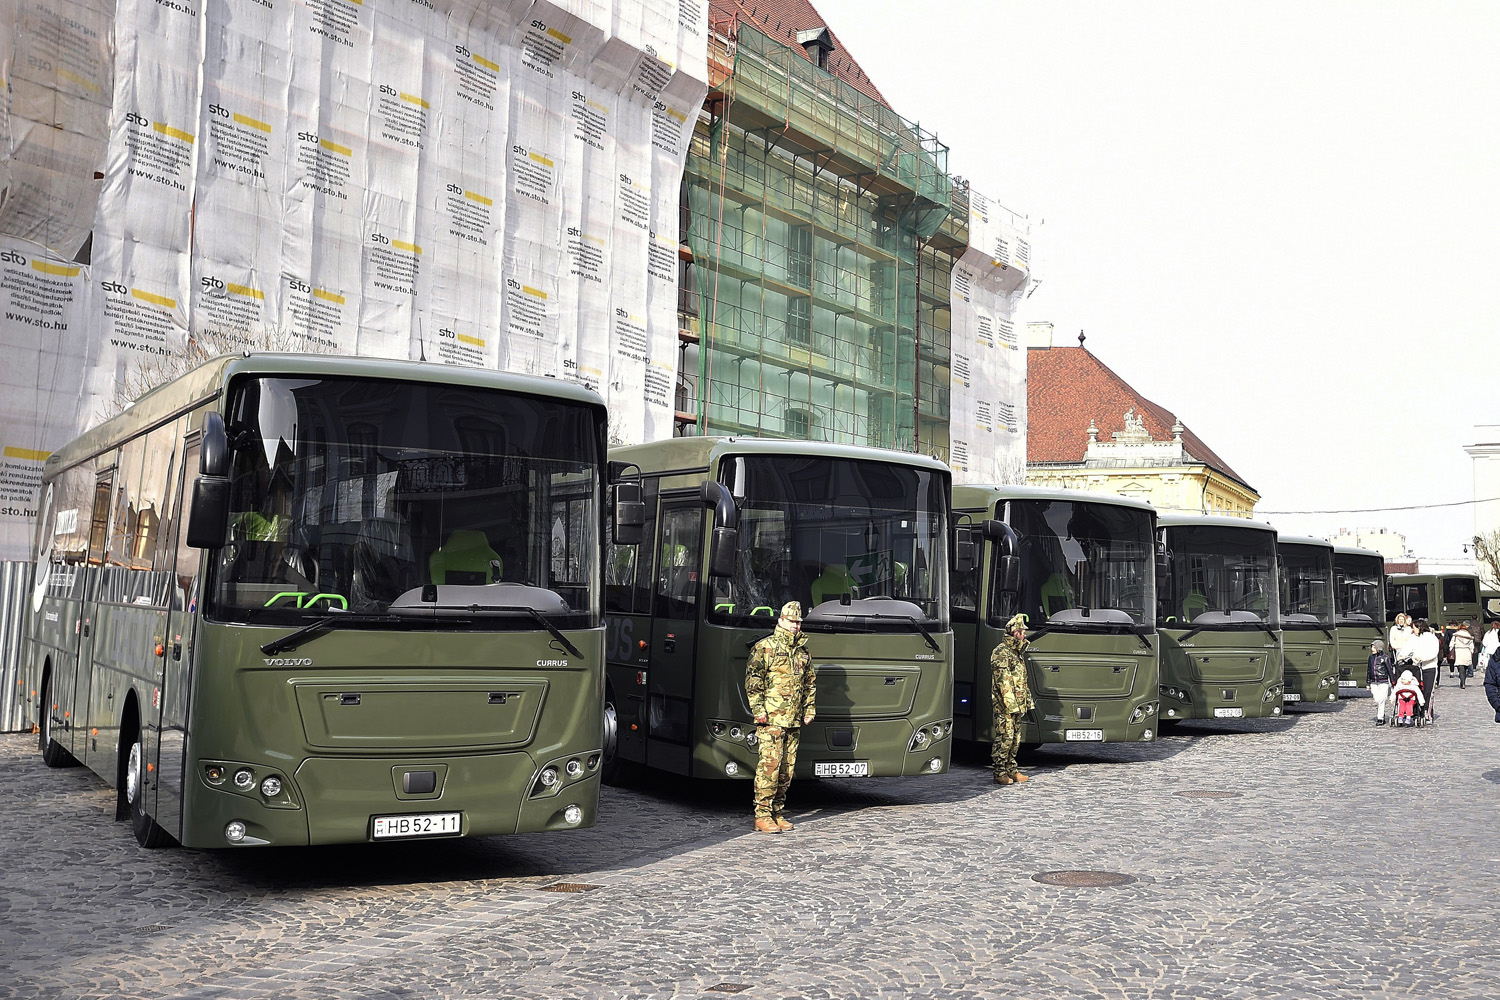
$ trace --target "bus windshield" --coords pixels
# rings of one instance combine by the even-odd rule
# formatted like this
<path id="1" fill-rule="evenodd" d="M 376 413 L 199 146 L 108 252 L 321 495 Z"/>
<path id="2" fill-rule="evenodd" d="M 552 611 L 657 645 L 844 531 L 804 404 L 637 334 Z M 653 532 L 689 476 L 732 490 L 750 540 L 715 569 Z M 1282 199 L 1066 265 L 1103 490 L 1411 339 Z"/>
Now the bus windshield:
<path id="1" fill-rule="evenodd" d="M 486 605 L 526 603 L 520 596 L 534 586 L 555 592 L 568 611 L 552 615 L 560 627 L 589 627 L 597 621 L 600 584 L 594 558 L 600 522 L 598 417 L 589 407 L 577 403 L 473 387 L 351 378 L 252 378 L 232 385 L 225 423 L 232 452 L 229 541 L 216 555 L 210 615 L 217 620 L 293 624 L 336 613 L 383 615 L 397 599 L 431 584 L 467 585 L 465 604 L 481 593 Z M 474 616 L 471 627 L 536 628 L 533 617 Z"/>
<path id="2" fill-rule="evenodd" d="M 947 481 L 938 472 L 900 464 L 809 455 L 748 455 L 725 460 L 722 477 L 740 508 L 739 551 L 734 578 L 715 581 L 711 617 L 721 622 L 768 624 L 785 601 L 799 600 L 806 611 L 848 595 L 851 599 L 890 598 L 917 606 L 925 623 L 948 624 L 948 573 L 946 561 Z M 895 604 L 891 615 L 911 614 Z"/>
<path id="3" fill-rule="evenodd" d="M 1370 624 L 1381 623 L 1385 621 L 1382 587 L 1383 561 L 1380 557 L 1335 554 L 1335 563 L 1337 612 L 1339 624 Z"/>
<path id="4" fill-rule="evenodd" d="M 1333 598 L 1330 585 L 1332 575 L 1331 552 L 1320 547 L 1303 545 L 1281 545 L 1278 549 L 1281 565 L 1281 613 L 1283 627 L 1298 624 L 1309 626 L 1328 626 L 1333 624 Z"/>
<path id="5" fill-rule="evenodd" d="M 1268 531 L 1212 526 L 1172 526 L 1165 530 L 1170 567 L 1159 593 L 1158 624 L 1182 628 L 1186 622 L 1214 628 L 1221 614 L 1225 624 L 1235 625 L 1237 620 L 1277 625 L 1278 613 L 1275 580 L 1275 535 Z"/>
<path id="6" fill-rule="evenodd" d="M 1154 563 L 1151 515 L 1146 511 L 1115 505 L 1068 501 L 1010 500 L 1007 521 L 1020 534 L 1021 582 L 1019 610 L 1027 614 L 1033 627 L 1045 621 L 1057 628 L 1086 627 L 1116 619 L 1120 622 L 1153 628 Z M 1101 614 L 1112 610 L 1128 617 Z"/>

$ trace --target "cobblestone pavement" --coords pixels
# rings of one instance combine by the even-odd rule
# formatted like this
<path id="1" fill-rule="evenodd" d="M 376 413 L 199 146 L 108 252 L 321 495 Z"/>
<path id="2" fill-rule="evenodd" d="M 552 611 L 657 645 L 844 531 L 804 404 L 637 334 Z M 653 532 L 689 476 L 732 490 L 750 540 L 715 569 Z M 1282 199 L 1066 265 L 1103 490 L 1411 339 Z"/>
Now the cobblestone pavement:
<path id="1" fill-rule="evenodd" d="M 84 770 L 46 770 L 30 736 L 0 736 L 0 810 L 8 843 L 0 870 L 0 997 L 380 998 L 716 997 L 741 984 L 746 998 L 1003 997 L 1494 997 L 1499 994 L 1500 732 L 1479 688 L 1440 688 L 1441 725 L 1418 731 L 1372 727 L 1369 701 L 1350 700 L 1270 721 L 1183 724 L 1156 744 L 1045 748 L 1030 757 L 1026 786 L 993 786 L 978 748 L 959 747 L 953 773 L 933 778 L 800 782 L 792 788 L 794 834 L 750 834 L 749 785 L 651 780 L 634 789 L 606 789 L 601 826 L 578 833 L 335 848 L 208 852 L 141 850 L 113 815 L 113 794 Z M 1112 888 L 1059 887 L 1032 880 L 1040 872 L 1081 869 L 1127 873 L 1138 881 Z M 584 893 L 542 891 L 558 881 L 598 886 Z"/>

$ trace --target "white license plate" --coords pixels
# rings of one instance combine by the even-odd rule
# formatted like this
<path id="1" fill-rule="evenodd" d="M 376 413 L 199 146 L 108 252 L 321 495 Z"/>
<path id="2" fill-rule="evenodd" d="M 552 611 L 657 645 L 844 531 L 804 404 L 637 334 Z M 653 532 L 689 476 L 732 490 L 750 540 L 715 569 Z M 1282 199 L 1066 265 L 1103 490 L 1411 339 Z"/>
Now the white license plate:
<path id="1" fill-rule="evenodd" d="M 1223 707 L 1214 709 L 1214 718 L 1242 718 L 1244 713 L 1242 708 L 1238 707 Z"/>
<path id="2" fill-rule="evenodd" d="M 455 836 L 461 832 L 461 812 L 376 816 L 373 825 L 373 839 L 413 837 Z"/>
<path id="3" fill-rule="evenodd" d="M 1339 688 L 1353 688 L 1358 687 L 1357 682 L 1352 680 L 1339 680 Z"/>
<path id="4" fill-rule="evenodd" d="M 1103 741 L 1104 734 L 1102 729 L 1069 729 L 1064 732 L 1066 741 Z"/>
<path id="5" fill-rule="evenodd" d="M 855 761 L 851 762 L 814 762 L 814 773 L 816 777 L 860 777 L 869 776 L 869 763 L 865 761 Z"/>
<path id="6" fill-rule="evenodd" d="M 1300 702 L 1303 696 L 1299 693 L 1284 693 L 1283 698 L 1284 702 Z"/>

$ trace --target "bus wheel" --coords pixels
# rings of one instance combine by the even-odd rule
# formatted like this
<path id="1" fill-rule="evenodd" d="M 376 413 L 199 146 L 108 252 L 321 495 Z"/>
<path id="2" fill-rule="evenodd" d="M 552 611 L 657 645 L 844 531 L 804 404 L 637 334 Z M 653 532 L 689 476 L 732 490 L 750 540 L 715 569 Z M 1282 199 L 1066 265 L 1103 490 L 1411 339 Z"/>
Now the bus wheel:
<path id="1" fill-rule="evenodd" d="M 51 679 L 50 672 L 44 677 L 38 707 L 39 731 L 39 750 L 44 763 L 49 767 L 60 768 L 75 766 L 78 761 L 54 739 L 51 700 Z"/>
<path id="2" fill-rule="evenodd" d="M 612 692 L 609 692 L 604 708 L 603 733 L 603 759 L 601 769 L 601 779 L 604 784 L 617 786 L 627 784 L 636 774 L 634 763 L 622 759 L 619 754 L 618 739 L 618 715 Z"/>
<path id="3" fill-rule="evenodd" d="M 137 732 L 130 737 L 131 741 L 125 768 L 123 794 L 125 799 L 134 836 L 142 847 L 153 849 L 169 845 L 173 840 L 145 810 L 143 804 L 146 785 L 145 774 L 144 749 Z"/>

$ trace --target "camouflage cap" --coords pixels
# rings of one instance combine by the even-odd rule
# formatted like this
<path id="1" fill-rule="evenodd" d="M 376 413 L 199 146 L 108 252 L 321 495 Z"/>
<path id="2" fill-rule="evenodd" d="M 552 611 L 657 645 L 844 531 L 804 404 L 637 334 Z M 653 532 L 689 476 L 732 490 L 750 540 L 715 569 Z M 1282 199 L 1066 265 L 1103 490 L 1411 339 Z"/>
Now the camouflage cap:
<path id="1" fill-rule="evenodd" d="M 1027 629 L 1029 626 L 1029 619 L 1027 615 L 1023 613 L 1019 613 L 1010 618 L 1006 627 L 1007 632 L 1015 630 L 1017 628 Z"/>
<path id="2" fill-rule="evenodd" d="M 780 617 L 786 619 L 799 622 L 802 621 L 802 607 L 799 601 L 789 601 L 783 605 L 780 611 Z"/>

